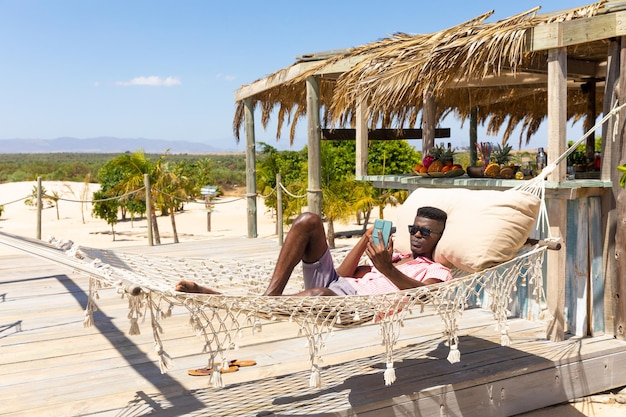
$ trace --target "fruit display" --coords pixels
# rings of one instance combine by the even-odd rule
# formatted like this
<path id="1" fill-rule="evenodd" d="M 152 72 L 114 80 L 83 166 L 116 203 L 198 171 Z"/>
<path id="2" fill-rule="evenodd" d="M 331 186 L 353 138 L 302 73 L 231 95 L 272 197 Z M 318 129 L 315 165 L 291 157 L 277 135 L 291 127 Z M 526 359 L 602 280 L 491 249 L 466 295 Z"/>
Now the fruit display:
<path id="1" fill-rule="evenodd" d="M 478 150 L 481 156 L 482 161 L 487 161 L 487 165 L 484 168 L 482 174 L 473 171 L 477 168 L 472 168 L 472 172 L 470 176 L 477 177 L 497 178 L 506 179 L 519 179 L 520 175 L 516 175 L 519 168 L 511 163 L 512 156 L 511 154 L 512 146 L 507 144 L 503 145 L 498 144 L 494 145 L 488 142 L 481 142 L 476 144 Z"/>
<path id="2" fill-rule="evenodd" d="M 484 171 L 484 177 L 495 178 L 500 174 L 500 165 L 494 162 L 490 162 L 485 168 Z"/>
<path id="3" fill-rule="evenodd" d="M 441 177 L 450 177 L 463 175 L 465 172 L 460 164 L 454 164 L 454 152 L 451 148 L 449 143 L 447 148 L 442 145 L 435 146 L 430 150 L 429 154 L 424 157 L 421 164 L 417 164 L 414 168 L 415 173 L 422 176 Z"/>

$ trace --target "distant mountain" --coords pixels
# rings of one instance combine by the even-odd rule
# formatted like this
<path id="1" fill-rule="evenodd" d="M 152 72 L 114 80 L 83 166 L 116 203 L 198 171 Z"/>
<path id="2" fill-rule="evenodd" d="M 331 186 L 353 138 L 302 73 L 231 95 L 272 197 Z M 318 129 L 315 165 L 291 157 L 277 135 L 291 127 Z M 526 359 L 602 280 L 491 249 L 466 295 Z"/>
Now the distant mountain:
<path id="1" fill-rule="evenodd" d="M 115 153 L 132 152 L 140 150 L 150 154 L 161 154 L 169 149 L 171 154 L 192 154 L 237 152 L 232 149 L 220 149 L 205 143 L 184 141 L 149 139 L 145 138 L 128 138 L 106 137 L 87 138 L 83 139 L 66 137 L 51 139 L 0 139 L 0 153 L 58 153 L 62 152 L 83 153 Z"/>

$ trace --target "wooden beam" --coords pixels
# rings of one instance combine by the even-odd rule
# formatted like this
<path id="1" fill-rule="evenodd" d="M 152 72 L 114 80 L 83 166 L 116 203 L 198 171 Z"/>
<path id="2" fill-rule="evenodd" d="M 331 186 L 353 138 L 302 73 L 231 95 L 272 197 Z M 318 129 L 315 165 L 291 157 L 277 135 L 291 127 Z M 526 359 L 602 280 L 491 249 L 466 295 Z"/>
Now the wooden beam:
<path id="1" fill-rule="evenodd" d="M 549 199 L 547 202 L 551 236 L 560 238 L 565 247 L 559 251 L 549 251 L 547 258 L 547 303 L 552 319 L 548 326 L 547 335 L 550 340 L 559 341 L 564 339 L 565 323 L 565 315 L 564 311 L 565 303 L 566 259 L 567 246 L 566 242 L 567 230 L 567 218 L 563 215 L 567 209 L 567 201 L 563 199 Z M 566 145 L 567 98 L 566 77 L 567 69 L 566 48 L 549 50 L 548 58 L 548 162 L 564 152 Z M 565 181 L 565 164 L 559 164 L 549 176 L 549 181 L 560 182 Z"/>
<path id="2" fill-rule="evenodd" d="M 236 90 L 234 96 L 236 102 L 240 101 L 246 98 L 255 96 L 255 95 L 284 83 L 302 74 L 316 65 L 319 65 L 319 62 L 312 61 L 314 62 L 306 62 L 298 63 L 278 71 L 271 75 L 243 86 Z"/>
<path id="3" fill-rule="evenodd" d="M 307 77 L 306 86 L 307 112 L 308 134 L 308 185 L 307 190 L 308 210 L 319 215 L 322 215 L 321 164 L 321 146 L 320 111 L 320 96 L 319 85 L 315 76 Z"/>
<path id="4" fill-rule="evenodd" d="M 313 68 L 323 63 L 323 61 L 302 61 L 276 72 L 266 77 L 243 86 L 236 90 L 234 95 L 235 103 L 248 97 L 252 97 L 260 93 L 285 83 L 303 74 Z M 367 58 L 367 56 L 360 56 L 340 60 L 324 67 L 318 71 L 313 75 L 328 76 L 345 72 L 361 61 Z"/>
<path id="5" fill-rule="evenodd" d="M 534 52 L 559 48 L 608 39 L 613 37 L 626 35 L 626 11 L 620 11 L 618 12 L 582 19 L 539 25 L 529 30 L 526 44 L 529 52 Z"/>
<path id="6" fill-rule="evenodd" d="M 377 140 L 381 141 L 388 140 L 417 139 L 422 139 L 423 131 L 422 129 L 404 129 L 400 130 L 396 129 L 372 129 L 367 131 L 367 140 Z M 322 129 L 322 140 L 355 140 L 357 136 L 357 129 Z M 437 128 L 435 131 L 435 138 L 449 138 L 451 133 L 450 128 Z"/>
<path id="7" fill-rule="evenodd" d="M 427 155 L 434 146 L 436 122 L 435 120 L 436 106 L 434 95 L 430 92 L 426 92 L 423 99 L 422 120 L 422 127 L 424 130 L 423 134 L 422 151 L 423 156 Z"/>
<path id="8" fill-rule="evenodd" d="M 355 132 L 356 146 L 355 151 L 356 155 L 355 168 L 355 175 L 358 177 L 367 175 L 368 157 L 368 134 L 369 136 L 368 128 L 367 105 L 360 100 L 356 108 L 356 127 Z M 322 139 L 325 139 L 325 134 L 323 129 L 322 135 Z"/>
<path id="9" fill-rule="evenodd" d="M 246 144 L 246 186 L 247 208 L 247 222 L 248 228 L 247 230 L 248 238 L 255 238 L 258 236 L 257 229 L 257 208 L 256 199 L 257 195 L 256 188 L 256 161 L 255 132 L 254 116 L 252 99 L 248 98 L 244 100 Z"/>

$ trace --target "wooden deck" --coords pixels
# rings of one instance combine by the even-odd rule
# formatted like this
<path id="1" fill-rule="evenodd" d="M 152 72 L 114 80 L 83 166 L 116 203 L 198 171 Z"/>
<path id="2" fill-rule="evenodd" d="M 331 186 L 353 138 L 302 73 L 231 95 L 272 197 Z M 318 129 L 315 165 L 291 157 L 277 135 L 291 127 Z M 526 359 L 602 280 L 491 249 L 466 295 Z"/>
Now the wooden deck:
<path id="1" fill-rule="evenodd" d="M 238 359 L 255 359 L 259 364 L 223 376 L 226 389 L 208 388 L 208 377 L 189 377 L 185 370 L 206 365 L 201 341 L 192 334 L 184 309 L 175 309 L 173 316 L 165 321 L 163 339 L 166 350 L 173 357 L 175 369 L 162 375 L 156 362 L 150 326 L 144 322 L 141 336 L 128 336 L 127 302 L 111 289 L 101 291 L 93 328 L 83 328 L 83 312 L 87 299 L 88 279 L 66 268 L 0 245 L 0 416 L 135 416 L 142 415 L 175 416 L 185 415 L 238 416 L 294 415 L 373 416 L 488 416 L 509 416 L 625 385 L 626 344 L 609 337 L 573 338 L 557 343 L 545 341 L 543 324 L 516 319 L 510 321 L 513 346 L 501 347 L 489 312 L 477 309 L 465 312 L 461 320 L 461 363 L 451 364 L 445 359 L 448 351 L 441 337 L 439 318 L 426 314 L 406 321 L 395 355 L 397 381 L 387 388 L 383 383 L 384 357 L 377 326 L 368 325 L 334 332 L 323 352 L 322 389 L 309 388 L 308 352 L 293 323 L 274 323 L 264 326 L 261 334 L 244 336 L 239 342 Z M 275 242 L 259 239 L 231 239 L 123 249 L 127 251 L 177 256 L 275 257 L 279 249 Z"/>

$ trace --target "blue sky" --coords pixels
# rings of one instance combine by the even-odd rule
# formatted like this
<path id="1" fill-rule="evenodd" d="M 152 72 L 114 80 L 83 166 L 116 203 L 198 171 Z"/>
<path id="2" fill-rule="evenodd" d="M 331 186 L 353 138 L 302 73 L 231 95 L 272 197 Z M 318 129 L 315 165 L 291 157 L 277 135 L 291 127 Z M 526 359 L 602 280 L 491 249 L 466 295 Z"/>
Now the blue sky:
<path id="1" fill-rule="evenodd" d="M 234 111 L 234 92 L 241 86 L 292 64 L 296 55 L 356 46 L 375 41 L 396 32 L 431 33 L 465 21 L 492 9 L 496 14 L 489 20 L 499 20 L 541 5 L 541 13 L 592 3 L 561 0 L 525 1 L 473 2 L 449 0 L 444 3 L 411 0 L 360 1 L 320 0 L 311 3 L 292 1 L 134 0 L 0 0 L 0 139 L 27 138 L 47 139 L 65 136 L 84 138 L 107 136 L 204 142 L 221 149 L 244 151 L 244 143 L 236 144 L 232 131 Z M 275 138 L 275 125 L 264 131 L 256 114 L 256 142 L 264 141 L 283 150 L 288 148 L 288 130 L 284 130 L 279 143 Z M 452 128 L 452 142 L 455 146 L 467 143 L 468 125 L 461 129 L 458 121 L 449 118 L 441 126 Z M 306 142 L 305 126 L 301 126 L 293 149 L 301 149 Z M 544 128 L 528 147 L 546 145 Z M 576 140 L 583 133 L 580 122 L 572 130 L 577 135 L 567 139 Z M 479 130 L 479 140 L 497 141 L 499 138 L 483 136 Z M 517 145 L 517 136 L 510 143 Z"/>

